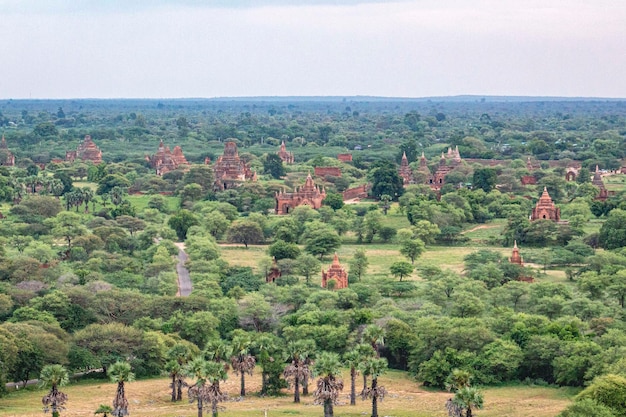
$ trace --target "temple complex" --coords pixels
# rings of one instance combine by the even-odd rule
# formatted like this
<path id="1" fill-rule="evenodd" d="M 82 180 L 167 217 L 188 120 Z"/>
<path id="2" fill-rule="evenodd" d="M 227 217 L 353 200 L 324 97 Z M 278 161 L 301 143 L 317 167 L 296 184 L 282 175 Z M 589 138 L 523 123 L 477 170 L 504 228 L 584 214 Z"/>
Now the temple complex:
<path id="1" fill-rule="evenodd" d="M 296 187 L 293 193 L 279 192 L 275 193 L 275 198 L 276 202 L 275 211 L 276 214 L 287 214 L 294 208 L 301 205 L 307 205 L 315 209 L 319 209 L 326 195 L 326 190 L 315 185 L 313 179 L 309 173 L 303 187 Z"/>
<path id="2" fill-rule="evenodd" d="M 435 190 L 439 190 L 445 183 L 445 177 L 463 162 L 457 146 L 454 150 L 452 148 L 448 148 L 447 156 L 442 152 L 438 167 L 435 173 L 428 178 L 428 185 Z"/>
<path id="3" fill-rule="evenodd" d="M 401 160 L 401 164 L 398 170 L 398 175 L 403 179 L 403 183 L 405 186 L 409 184 L 414 184 L 414 179 L 412 171 L 409 165 L 407 157 L 405 152 L 404 152 Z"/>
<path id="4" fill-rule="evenodd" d="M 157 175 L 161 176 L 166 173 L 177 169 L 182 166 L 183 167 L 189 165 L 184 155 L 180 146 L 175 146 L 173 152 L 171 152 L 169 147 L 164 146 L 163 141 L 161 139 L 157 152 L 152 156 L 146 156 L 146 161 L 148 161 L 151 167 L 155 170 Z"/>
<path id="5" fill-rule="evenodd" d="M 333 261 L 327 272 L 322 269 L 322 282 L 321 286 L 324 288 L 337 289 L 335 290 L 346 288 L 348 287 L 348 274 L 344 267 L 340 264 L 337 253 L 335 253 Z M 333 285 L 330 281 L 334 281 Z"/>
<path id="6" fill-rule="evenodd" d="M 235 142 L 230 141 L 225 143 L 224 152 L 222 156 L 218 157 L 213 168 L 215 176 L 215 189 L 222 190 L 236 186 L 245 181 L 257 181 L 256 172 L 253 172 L 245 162 L 241 160 L 238 154 L 237 146 Z"/>
<path id="7" fill-rule="evenodd" d="M 65 160 L 69 162 L 73 162 L 78 159 L 84 162 L 89 161 L 95 164 L 98 164 L 102 162 L 102 152 L 92 140 L 90 135 L 86 135 L 83 142 L 78 146 L 76 151 L 67 151 Z"/>
<path id="8" fill-rule="evenodd" d="M 8 148 L 5 138 L 4 133 L 0 142 L 0 166 L 15 166 L 15 157 L 12 153 Z"/>
<path id="9" fill-rule="evenodd" d="M 595 171 L 593 175 L 592 182 L 593 185 L 600 188 L 601 189 L 605 188 L 600 171 L 598 165 L 596 165 Z"/>
<path id="10" fill-rule="evenodd" d="M 280 148 L 277 154 L 285 164 L 293 164 L 294 162 L 294 157 L 293 153 L 286 150 L 286 146 L 284 141 L 282 141 Z"/>
<path id="11" fill-rule="evenodd" d="M 560 208 L 556 207 L 548 193 L 547 188 L 544 187 L 544 190 L 540 198 L 532 212 L 531 217 L 531 221 L 540 220 L 551 220 L 556 222 L 560 222 Z"/>
<path id="12" fill-rule="evenodd" d="M 337 157 L 338 160 L 344 162 L 351 162 L 353 159 L 352 154 L 348 153 L 344 153 L 346 154 L 338 154 Z"/>

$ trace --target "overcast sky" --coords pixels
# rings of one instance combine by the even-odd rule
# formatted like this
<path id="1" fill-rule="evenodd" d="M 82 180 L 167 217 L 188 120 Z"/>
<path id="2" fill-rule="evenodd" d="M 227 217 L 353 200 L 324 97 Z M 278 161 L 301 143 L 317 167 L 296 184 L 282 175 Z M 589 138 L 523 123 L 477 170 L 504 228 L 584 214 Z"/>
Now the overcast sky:
<path id="1" fill-rule="evenodd" d="M 315 95 L 362 95 L 416 97 L 469 94 L 610 97 L 626 97 L 626 0 L 408 0 L 401 1 L 318 0 L 259 0 L 0 0 L 0 98 L 134 98 Z"/>

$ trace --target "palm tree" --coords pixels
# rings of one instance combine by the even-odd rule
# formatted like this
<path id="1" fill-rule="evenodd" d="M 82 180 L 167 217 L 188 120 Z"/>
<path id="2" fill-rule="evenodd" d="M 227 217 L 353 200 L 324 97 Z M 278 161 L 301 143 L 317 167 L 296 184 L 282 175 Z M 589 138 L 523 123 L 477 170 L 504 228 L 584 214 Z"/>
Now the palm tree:
<path id="1" fill-rule="evenodd" d="M 231 356 L 230 360 L 233 370 L 237 376 L 240 373 L 241 377 L 240 396 L 245 397 L 245 373 L 252 375 L 256 362 L 255 357 L 249 354 L 251 342 L 249 338 L 243 335 L 233 337 L 232 346 L 233 357 Z"/>
<path id="2" fill-rule="evenodd" d="M 371 417 L 378 417 L 378 400 L 382 401 L 386 393 L 384 386 L 378 386 L 378 376 L 383 374 L 387 367 L 387 360 L 384 358 L 370 358 L 361 364 L 361 368 L 363 372 L 371 375 L 372 381 L 372 387 L 365 389 L 362 393 L 362 399 L 371 398 L 372 400 L 372 413 Z"/>
<path id="3" fill-rule="evenodd" d="M 351 386 L 350 401 L 350 405 L 356 405 L 356 377 L 358 373 L 359 366 L 365 358 L 362 353 L 358 348 L 356 348 L 344 354 L 344 364 L 350 368 Z M 370 345 L 364 345 L 368 347 Z"/>
<path id="4" fill-rule="evenodd" d="M 108 417 L 108 414 L 110 414 L 113 412 L 113 408 L 107 405 L 101 404 L 94 413 L 94 415 L 100 414 L 104 415 L 101 417 Z"/>
<path id="5" fill-rule="evenodd" d="M 271 368 L 277 365 L 276 356 L 280 356 L 279 351 L 278 343 L 275 336 L 270 334 L 261 334 L 261 336 L 257 337 L 254 343 L 255 347 L 258 352 L 257 356 L 259 365 L 261 366 L 262 374 L 262 385 L 260 394 L 264 395 L 268 394 L 268 381 Z"/>
<path id="6" fill-rule="evenodd" d="M 178 401 L 182 400 L 182 388 L 187 385 L 184 380 L 183 367 L 189 359 L 190 355 L 189 349 L 185 344 L 178 343 L 171 348 L 167 353 L 168 362 L 166 364 L 166 370 L 172 379 L 171 387 L 172 391 L 171 401 Z"/>
<path id="7" fill-rule="evenodd" d="M 117 388 L 116 395 L 113 401 L 113 409 L 112 416 L 117 417 L 122 417 L 128 415 L 128 401 L 125 395 L 125 383 L 134 381 L 134 374 L 131 370 L 131 366 L 126 362 L 122 362 L 118 361 L 109 367 L 107 371 L 112 382 L 117 383 Z"/>
<path id="8" fill-rule="evenodd" d="M 483 406 L 484 401 L 483 396 L 475 387 L 464 386 L 457 391 L 451 403 L 457 407 L 461 410 L 461 417 L 472 417 L 473 415 L 472 408 L 481 409 Z M 466 410 L 464 416 L 462 414 L 462 410 Z"/>
<path id="9" fill-rule="evenodd" d="M 207 378 L 210 385 L 206 387 L 206 400 L 212 404 L 212 417 L 218 417 L 218 403 L 224 401 L 229 397 L 226 393 L 222 393 L 220 389 L 220 382 L 226 380 L 228 376 L 223 364 L 212 362 L 207 363 Z"/>
<path id="10" fill-rule="evenodd" d="M 221 392 L 219 385 L 220 381 L 227 380 L 227 373 L 222 364 L 217 362 L 209 362 L 201 357 L 196 357 L 187 365 L 186 370 L 187 374 L 195 379 L 196 383 L 189 387 L 188 393 L 190 402 L 197 401 L 198 417 L 203 417 L 203 411 L 204 403 L 211 403 L 213 417 L 218 417 L 218 403 L 227 399 L 227 395 Z"/>
<path id="11" fill-rule="evenodd" d="M 46 365 L 42 370 L 40 374 L 41 386 L 44 387 L 50 386 L 51 388 L 49 392 L 41 399 L 44 406 L 44 412 L 52 411 L 52 417 L 58 417 L 60 414 L 60 410 L 63 410 L 68 398 L 66 394 L 58 390 L 58 387 L 61 387 L 65 385 L 69 382 L 68 371 L 61 365 Z"/>
<path id="12" fill-rule="evenodd" d="M 320 377 L 317 382 L 317 387 L 314 394 L 316 404 L 323 404 L 324 410 L 324 417 L 334 417 L 333 405 L 337 403 L 340 391 L 342 391 L 344 386 L 343 381 L 339 379 L 341 366 L 339 357 L 336 353 L 323 352 L 319 357 L 314 365 L 314 374 Z"/>
<path id="13" fill-rule="evenodd" d="M 89 187 L 83 187 L 81 190 L 82 195 L 84 204 L 85 204 L 85 212 L 89 212 L 89 202 L 93 200 L 94 198 L 94 194 L 93 190 Z"/>
<path id="14" fill-rule="evenodd" d="M 458 369 L 454 369 L 447 379 L 446 383 L 446 387 L 449 391 L 453 391 L 455 392 L 464 387 L 470 387 L 470 382 L 472 377 L 470 372 L 463 370 Z"/>
<path id="15" fill-rule="evenodd" d="M 370 324 L 372 325 L 367 326 L 363 333 L 363 341 L 370 344 L 376 353 L 376 357 L 380 357 L 380 348 L 384 346 L 385 330 L 381 327 L 375 324 Z"/>
<path id="16" fill-rule="evenodd" d="M 306 359 L 309 355 L 309 353 L 315 349 L 315 343 L 311 340 L 300 340 L 293 342 L 289 342 L 287 346 L 287 355 L 291 362 L 284 370 L 283 375 L 288 382 L 293 382 L 294 390 L 294 403 L 300 403 L 300 382 L 302 381 L 311 374 L 310 368 L 306 363 Z"/>
<path id="17" fill-rule="evenodd" d="M 232 351 L 230 346 L 225 343 L 220 339 L 214 340 L 209 340 L 206 345 L 204 352 L 205 357 L 209 360 L 216 362 L 224 361 L 231 356 Z"/>

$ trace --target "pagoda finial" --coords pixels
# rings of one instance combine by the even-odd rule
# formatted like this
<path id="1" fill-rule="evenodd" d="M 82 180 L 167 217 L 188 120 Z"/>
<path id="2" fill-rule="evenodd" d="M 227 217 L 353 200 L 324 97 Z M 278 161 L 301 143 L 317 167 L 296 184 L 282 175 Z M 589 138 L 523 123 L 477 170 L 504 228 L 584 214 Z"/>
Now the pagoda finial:
<path id="1" fill-rule="evenodd" d="M 425 156 L 424 151 L 422 151 L 421 158 L 425 159 Z"/>
<path id="2" fill-rule="evenodd" d="M 518 249 L 517 243 L 515 239 L 514 244 L 514 249 Z"/>
<path id="3" fill-rule="evenodd" d="M 402 158 L 403 160 L 407 159 L 406 153 L 404 150 Z"/>
<path id="4" fill-rule="evenodd" d="M 599 167 L 600 166 L 596 165 L 595 172 L 598 173 L 599 173 Z"/>
<path id="5" fill-rule="evenodd" d="M 333 264 L 332 262 L 333 266 L 340 266 L 339 260 L 337 252 L 335 252 L 334 255 Z"/>

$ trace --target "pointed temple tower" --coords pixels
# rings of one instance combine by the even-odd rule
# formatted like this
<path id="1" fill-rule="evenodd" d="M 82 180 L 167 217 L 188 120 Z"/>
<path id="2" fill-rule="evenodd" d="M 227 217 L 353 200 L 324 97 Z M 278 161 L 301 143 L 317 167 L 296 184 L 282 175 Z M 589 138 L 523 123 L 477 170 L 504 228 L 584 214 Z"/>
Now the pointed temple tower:
<path id="1" fill-rule="evenodd" d="M 286 146 L 284 141 L 282 141 L 280 148 L 277 154 L 285 164 L 293 164 L 294 162 L 294 157 L 293 153 L 286 150 Z"/>
<path id="2" fill-rule="evenodd" d="M 5 138 L 4 133 L 0 142 L 0 166 L 15 166 L 15 157 L 12 153 L 8 148 Z"/>
<path id="3" fill-rule="evenodd" d="M 414 181 L 413 174 L 411 168 L 409 166 L 408 160 L 405 152 L 404 151 L 402 158 L 400 167 L 398 171 L 398 175 L 403 178 L 403 183 L 406 187 L 406 185 L 414 183 Z"/>
<path id="4" fill-rule="evenodd" d="M 556 222 L 560 221 L 560 208 L 556 207 L 548 193 L 547 188 L 544 187 L 544 190 L 540 198 L 532 212 L 531 221 L 540 220 L 551 220 Z"/>
<path id="5" fill-rule="evenodd" d="M 596 167 L 592 180 L 592 185 L 593 185 L 599 188 L 599 194 L 595 198 L 596 200 L 605 201 L 609 196 L 609 192 L 606 188 L 603 181 L 598 165 Z"/>
<path id="6" fill-rule="evenodd" d="M 151 167 L 155 170 L 157 175 L 161 176 L 166 173 L 189 165 L 184 155 L 180 146 L 175 146 L 174 150 L 172 153 L 169 147 L 164 146 L 162 139 L 156 152 L 152 157 L 147 156 L 144 158 L 149 162 Z"/>
<path id="7" fill-rule="evenodd" d="M 296 187 L 293 193 L 277 192 L 275 194 L 276 205 L 275 210 L 275 214 L 286 214 L 295 207 L 302 205 L 307 205 L 315 209 L 319 209 L 326 195 L 325 189 L 315 185 L 309 172 L 303 187 Z"/>
<path id="8" fill-rule="evenodd" d="M 512 252 L 512 256 L 508 259 L 511 264 L 516 264 L 522 266 L 523 266 L 523 260 L 519 252 L 518 245 L 517 247 L 517 243 L 515 240 L 514 245 Z"/>
<path id="9" fill-rule="evenodd" d="M 322 282 L 321 286 L 328 289 L 330 281 L 334 281 L 334 285 L 331 285 L 332 289 L 337 289 L 335 290 L 346 288 L 348 287 L 348 274 L 343 266 L 339 262 L 337 253 L 335 253 L 333 261 L 327 272 L 322 269 Z"/>
<path id="10" fill-rule="evenodd" d="M 218 158 L 213 168 L 215 176 L 215 189 L 222 190 L 236 186 L 245 181 L 257 181 L 256 172 L 253 172 L 245 162 L 241 160 L 238 154 L 237 146 L 235 142 L 230 141 L 225 143 L 224 151 L 223 155 Z"/>
<path id="11" fill-rule="evenodd" d="M 78 146 L 76 151 L 70 151 L 66 152 L 66 161 L 72 162 L 78 159 L 84 162 L 89 161 L 96 165 L 102 163 L 102 152 L 98 147 L 92 140 L 90 135 L 86 135 L 82 143 Z"/>

